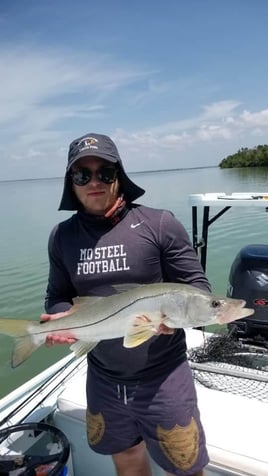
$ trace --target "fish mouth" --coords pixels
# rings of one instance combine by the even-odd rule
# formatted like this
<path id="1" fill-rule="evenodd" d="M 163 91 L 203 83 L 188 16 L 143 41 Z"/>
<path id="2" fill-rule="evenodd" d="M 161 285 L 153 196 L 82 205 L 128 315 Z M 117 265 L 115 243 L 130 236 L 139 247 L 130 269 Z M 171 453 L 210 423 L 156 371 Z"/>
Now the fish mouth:
<path id="1" fill-rule="evenodd" d="M 241 310 L 239 314 L 239 317 L 236 319 L 240 319 L 244 317 L 247 317 L 254 314 L 255 312 L 255 310 L 251 308 L 241 308 Z"/>
<path id="2" fill-rule="evenodd" d="M 217 321 L 221 324 L 226 324 L 246 317 L 250 316 L 255 313 L 255 310 L 251 308 L 247 308 L 245 307 L 246 303 L 246 301 L 242 299 L 232 299 L 233 306 L 231 304 L 230 309 L 228 309 L 228 304 L 227 302 L 227 306 L 223 312 L 220 312 L 219 321 Z"/>
<path id="3" fill-rule="evenodd" d="M 249 316 L 253 314 L 254 314 L 255 310 L 251 308 L 247 308 L 245 307 L 246 305 L 247 304 L 245 300 L 241 299 L 239 300 L 238 301 L 238 306 L 240 310 L 239 313 L 242 316 L 238 318 L 240 318 Z"/>

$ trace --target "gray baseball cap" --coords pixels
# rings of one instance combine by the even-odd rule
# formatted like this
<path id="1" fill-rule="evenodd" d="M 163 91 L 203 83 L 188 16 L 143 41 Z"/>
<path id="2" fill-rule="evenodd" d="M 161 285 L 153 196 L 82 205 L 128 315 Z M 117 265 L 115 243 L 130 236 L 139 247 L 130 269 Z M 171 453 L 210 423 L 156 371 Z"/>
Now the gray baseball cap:
<path id="1" fill-rule="evenodd" d="M 146 191 L 134 183 L 127 175 L 124 169 L 119 153 L 115 144 L 110 137 L 101 134 L 93 133 L 88 133 L 79 138 L 72 141 L 69 148 L 68 159 L 64 183 L 64 187 L 61 201 L 59 206 L 59 210 L 76 210 L 80 208 L 80 205 L 73 191 L 72 186 L 71 178 L 69 173 L 72 166 L 77 160 L 83 157 L 98 157 L 118 165 L 119 171 L 119 181 L 126 200 L 129 203 L 135 200 L 146 192 Z"/>

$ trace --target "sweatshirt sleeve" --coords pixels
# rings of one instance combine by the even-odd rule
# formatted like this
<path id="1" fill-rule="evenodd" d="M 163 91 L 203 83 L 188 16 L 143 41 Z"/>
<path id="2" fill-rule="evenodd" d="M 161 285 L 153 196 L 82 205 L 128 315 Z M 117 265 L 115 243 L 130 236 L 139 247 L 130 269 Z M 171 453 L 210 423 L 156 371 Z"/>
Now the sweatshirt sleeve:
<path id="1" fill-rule="evenodd" d="M 52 231 L 49 237 L 48 245 L 49 267 L 48 285 L 47 286 L 45 301 L 45 309 L 47 313 L 51 314 L 68 310 L 73 305 L 72 299 L 77 293 L 72 285 L 70 277 L 62 259 L 60 245 L 58 224 Z"/>
<path id="2" fill-rule="evenodd" d="M 161 218 L 160 231 L 160 239 L 162 266 L 164 279 L 165 281 L 174 282 L 179 282 L 192 285 L 202 289 L 210 291 L 211 290 L 210 285 L 201 265 L 196 253 L 192 245 L 189 237 L 183 225 L 174 217 L 172 213 L 168 211 L 164 211 Z"/>

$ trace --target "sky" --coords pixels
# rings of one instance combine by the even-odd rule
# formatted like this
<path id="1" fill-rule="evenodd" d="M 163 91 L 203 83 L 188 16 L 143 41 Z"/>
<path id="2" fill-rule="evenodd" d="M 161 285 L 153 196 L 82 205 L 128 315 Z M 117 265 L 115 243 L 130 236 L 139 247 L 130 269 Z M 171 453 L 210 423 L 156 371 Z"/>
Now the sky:
<path id="1" fill-rule="evenodd" d="M 93 2 L 89 0 L 0 0 L 0 180 L 52 177 L 63 177 L 65 170 L 69 144 L 74 139 L 88 133 L 101 133 L 109 135 L 115 142 L 128 172 L 191 167 L 217 166 L 222 159 L 240 149 L 268 143 L 268 0 L 100 0 Z"/>

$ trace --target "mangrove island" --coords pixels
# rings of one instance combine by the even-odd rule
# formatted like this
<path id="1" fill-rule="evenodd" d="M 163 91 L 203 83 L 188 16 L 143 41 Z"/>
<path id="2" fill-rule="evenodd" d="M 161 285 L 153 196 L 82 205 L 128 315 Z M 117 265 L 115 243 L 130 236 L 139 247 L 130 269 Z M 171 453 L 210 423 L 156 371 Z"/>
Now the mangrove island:
<path id="1" fill-rule="evenodd" d="M 234 154 L 228 156 L 221 161 L 219 165 L 220 168 L 224 168 L 247 167 L 257 167 L 268 166 L 268 145 L 259 145 L 251 149 L 244 147 Z"/>

